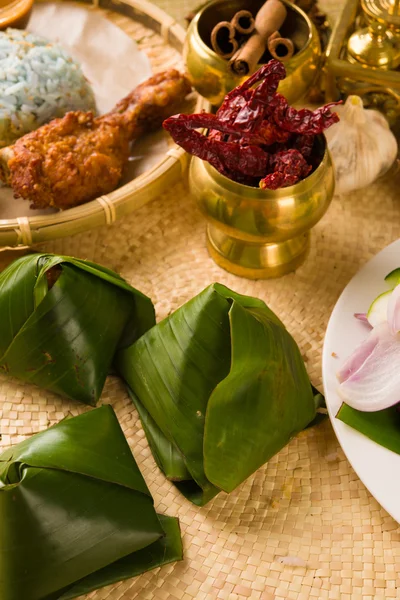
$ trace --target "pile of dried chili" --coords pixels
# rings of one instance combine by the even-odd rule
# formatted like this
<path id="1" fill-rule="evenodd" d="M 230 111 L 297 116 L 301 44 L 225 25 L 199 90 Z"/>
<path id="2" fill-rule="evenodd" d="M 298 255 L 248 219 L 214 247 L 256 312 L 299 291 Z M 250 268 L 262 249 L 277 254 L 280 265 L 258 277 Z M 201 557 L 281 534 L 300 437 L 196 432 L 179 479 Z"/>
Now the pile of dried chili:
<path id="1" fill-rule="evenodd" d="M 287 101 L 277 90 L 280 80 L 284 79 L 286 73 L 283 64 L 276 60 L 271 60 L 241 85 L 229 93 L 215 115 L 206 113 L 188 115 L 178 114 L 165 120 L 163 126 L 171 135 L 175 142 L 191 154 L 209 162 L 222 174 L 237 182 L 266 189 L 275 189 L 292 185 L 304 178 L 312 171 L 321 157 L 313 157 L 314 138 L 340 119 L 338 115 L 329 109 L 337 103 L 332 103 L 313 111 L 307 109 L 297 110 L 289 106 Z M 208 129 L 208 135 L 203 135 L 197 131 L 198 127 Z"/>

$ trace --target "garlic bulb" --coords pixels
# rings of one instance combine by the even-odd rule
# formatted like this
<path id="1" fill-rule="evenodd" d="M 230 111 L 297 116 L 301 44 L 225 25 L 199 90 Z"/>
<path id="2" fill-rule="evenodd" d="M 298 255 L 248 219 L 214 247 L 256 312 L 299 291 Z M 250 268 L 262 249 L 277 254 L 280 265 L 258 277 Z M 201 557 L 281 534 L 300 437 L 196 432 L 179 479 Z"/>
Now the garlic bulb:
<path id="1" fill-rule="evenodd" d="M 336 193 L 346 193 L 366 186 L 388 171 L 397 157 L 397 142 L 384 116 L 376 110 L 364 109 L 360 96 L 349 96 L 344 105 L 334 108 L 340 117 L 340 121 L 328 129 L 325 133 L 334 164 L 336 177 Z"/>

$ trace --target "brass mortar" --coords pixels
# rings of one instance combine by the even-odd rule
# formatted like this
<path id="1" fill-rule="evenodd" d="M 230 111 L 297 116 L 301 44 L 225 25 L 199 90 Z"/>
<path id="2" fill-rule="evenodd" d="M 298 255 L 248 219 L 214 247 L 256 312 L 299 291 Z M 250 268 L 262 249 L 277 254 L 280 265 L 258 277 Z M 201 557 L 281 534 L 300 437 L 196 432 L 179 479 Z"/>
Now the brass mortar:
<path id="1" fill-rule="evenodd" d="M 208 220 L 207 237 L 208 248 L 211 256 L 219 266 L 236 275 L 253 279 L 263 279 L 281 276 L 296 269 L 305 260 L 309 247 L 309 231 L 322 217 L 330 204 L 334 191 L 334 171 L 325 138 L 322 134 L 317 138 L 316 143 L 322 159 L 319 165 L 307 178 L 292 186 L 273 191 L 252 187 L 235 182 L 222 175 L 208 163 L 196 157 L 192 159 L 189 172 L 189 180 L 190 188 L 202 212 Z"/>

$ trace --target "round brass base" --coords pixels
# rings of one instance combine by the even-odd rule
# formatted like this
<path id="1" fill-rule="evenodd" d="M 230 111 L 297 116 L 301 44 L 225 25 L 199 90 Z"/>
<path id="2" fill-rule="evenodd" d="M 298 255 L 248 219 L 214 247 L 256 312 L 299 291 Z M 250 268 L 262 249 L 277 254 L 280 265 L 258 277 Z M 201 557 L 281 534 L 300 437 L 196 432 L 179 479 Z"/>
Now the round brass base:
<path id="1" fill-rule="evenodd" d="M 211 257 L 218 265 L 227 271 L 236 275 L 250 279 L 264 279 L 280 277 L 297 269 L 304 261 L 308 253 L 310 242 L 310 236 L 308 232 L 294 238 L 278 243 L 251 243 L 230 236 L 213 225 L 207 225 L 207 246 Z"/>

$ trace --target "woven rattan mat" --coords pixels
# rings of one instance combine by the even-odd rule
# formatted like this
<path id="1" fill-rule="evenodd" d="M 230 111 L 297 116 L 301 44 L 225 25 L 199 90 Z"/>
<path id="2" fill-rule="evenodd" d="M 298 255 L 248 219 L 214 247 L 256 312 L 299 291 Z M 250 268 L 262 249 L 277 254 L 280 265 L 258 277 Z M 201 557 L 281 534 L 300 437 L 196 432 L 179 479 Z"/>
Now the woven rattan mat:
<path id="1" fill-rule="evenodd" d="M 109 377 L 102 401 L 113 405 L 139 465 L 154 497 L 157 510 L 180 517 L 185 553 L 184 561 L 150 572 L 139 577 L 93 593 L 86 598 L 98 600 L 201 600 L 205 599 L 238 600 L 324 599 L 337 600 L 363 600 L 400 598 L 400 542 L 399 527 L 368 493 L 344 457 L 328 421 L 299 435 L 278 455 L 230 495 L 221 494 L 203 508 L 196 508 L 183 498 L 159 472 L 151 455 L 135 411 L 120 381 Z M 115 225 L 47 244 L 39 249 L 95 260 L 117 271 L 155 301 L 158 318 L 162 318 L 212 282 L 219 281 L 240 292 L 261 297 L 276 311 L 299 343 L 311 378 L 318 387 L 321 383 L 321 353 L 324 335 L 330 313 L 344 286 L 363 264 L 380 250 L 400 236 L 399 180 L 382 182 L 351 196 L 335 198 L 327 214 L 313 231 L 311 252 L 305 264 L 294 274 L 272 281 L 250 281 L 230 275 L 212 263 L 205 249 L 205 223 L 182 181 L 164 195 Z M 69 413 L 78 414 L 88 408 L 0 375 L 0 445 L 5 447 L 53 424 Z M 147 35 L 150 46 L 157 45 L 154 36 Z"/>

